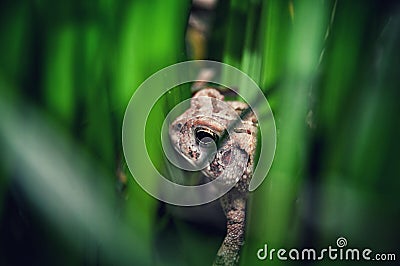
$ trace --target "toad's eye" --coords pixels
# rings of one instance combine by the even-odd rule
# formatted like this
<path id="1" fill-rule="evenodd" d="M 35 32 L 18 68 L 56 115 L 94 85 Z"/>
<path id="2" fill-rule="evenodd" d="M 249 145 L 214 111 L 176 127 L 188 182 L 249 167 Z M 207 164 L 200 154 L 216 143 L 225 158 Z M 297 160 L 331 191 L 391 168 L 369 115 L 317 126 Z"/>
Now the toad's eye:
<path id="1" fill-rule="evenodd" d="M 207 128 L 199 127 L 195 129 L 195 135 L 196 141 L 199 145 L 199 143 L 207 145 L 213 142 L 217 142 L 218 138 L 218 135 L 209 129 Z"/>

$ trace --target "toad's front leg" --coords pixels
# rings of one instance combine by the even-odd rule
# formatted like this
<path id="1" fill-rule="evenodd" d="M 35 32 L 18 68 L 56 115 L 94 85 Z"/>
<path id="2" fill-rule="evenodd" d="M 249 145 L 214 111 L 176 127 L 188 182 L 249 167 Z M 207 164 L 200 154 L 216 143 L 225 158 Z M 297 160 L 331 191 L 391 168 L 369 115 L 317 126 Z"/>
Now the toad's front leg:
<path id="1" fill-rule="evenodd" d="M 244 243 L 245 225 L 245 216 L 247 196 L 246 193 L 238 192 L 235 188 L 221 198 L 221 205 L 225 213 L 227 220 L 227 232 L 224 241 L 219 249 L 215 260 L 213 265 L 237 265 L 239 260 L 240 250 Z"/>

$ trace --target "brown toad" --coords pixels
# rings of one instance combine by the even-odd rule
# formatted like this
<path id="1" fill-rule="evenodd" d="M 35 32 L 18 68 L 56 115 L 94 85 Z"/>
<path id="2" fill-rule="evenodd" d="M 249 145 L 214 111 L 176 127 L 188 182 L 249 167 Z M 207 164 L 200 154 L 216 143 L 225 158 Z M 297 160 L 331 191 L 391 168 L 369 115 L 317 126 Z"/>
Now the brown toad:
<path id="1" fill-rule="evenodd" d="M 216 179 L 225 184 L 231 184 L 236 183 L 231 190 L 220 199 L 221 205 L 227 219 L 227 231 L 226 236 L 217 254 L 214 265 L 233 265 L 238 263 L 240 250 L 244 242 L 246 203 L 249 185 L 253 171 L 257 137 L 257 121 L 255 116 L 245 103 L 236 101 L 224 101 L 224 97 L 218 90 L 211 88 L 205 88 L 196 93 L 191 100 L 190 108 L 181 115 L 170 125 L 169 134 L 174 148 L 188 161 L 194 165 L 204 163 L 205 160 L 209 161 L 202 170 L 203 174 L 212 180 Z M 205 154 L 208 150 L 203 148 L 212 142 L 216 143 L 216 150 L 211 154 Z"/>

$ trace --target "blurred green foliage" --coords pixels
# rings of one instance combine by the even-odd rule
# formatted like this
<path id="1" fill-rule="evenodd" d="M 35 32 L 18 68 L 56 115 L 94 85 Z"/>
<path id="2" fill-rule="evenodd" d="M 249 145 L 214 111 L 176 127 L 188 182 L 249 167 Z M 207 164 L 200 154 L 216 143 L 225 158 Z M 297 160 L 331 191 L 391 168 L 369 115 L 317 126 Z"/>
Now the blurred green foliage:
<path id="1" fill-rule="evenodd" d="M 138 187 L 127 174 L 122 157 L 121 132 L 123 113 L 132 93 L 149 75 L 166 66 L 181 61 L 185 58 L 185 32 L 190 5 L 189 1 L 160 1 L 156 3 L 148 1 L 66 1 L 58 3 L 48 1 L 1 2 L 0 47 L 0 65 L 2 121 L 2 145 L 5 149 L 2 158 L 2 201 L 5 205 L 2 217 L 2 238 L 1 264 L 24 264 L 30 261 L 40 264 L 103 264 L 110 260 L 118 264 L 136 261 L 140 264 L 147 264 L 152 261 L 151 246 L 157 202 Z M 24 212 L 32 210 L 34 218 L 29 217 L 27 223 L 11 227 L 19 218 L 20 208 Z M 80 202 L 61 202 L 57 207 L 48 203 L 61 200 L 56 196 L 69 193 L 71 198 L 79 198 Z M 55 195 L 46 192 L 44 196 L 34 192 L 37 187 L 42 187 L 44 191 L 52 185 L 51 181 L 55 182 Z M 17 205 L 15 210 L 11 210 L 15 197 L 22 197 L 23 202 L 34 202 L 26 208 Z M 35 169 L 35 156 L 41 157 L 48 169 Z M 31 250 L 33 244 L 26 241 L 49 243 Z M 76 196 L 75 185 L 81 188 L 85 197 Z M 86 165 L 94 170 L 88 173 L 82 168 L 80 160 Z M 78 211 L 86 220 L 74 219 Z M 63 163 L 68 163 L 69 170 L 61 171 Z M 66 234 L 71 239 L 69 245 L 64 245 Z M 56 175 L 50 168 L 56 166 L 60 168 Z M 66 213 L 60 214 L 55 210 L 64 207 Z M 62 237 L 53 238 L 54 232 L 61 232 Z M 19 112 L 26 113 L 27 117 L 16 117 Z M 48 220 L 52 221 L 53 228 L 47 229 Z M 112 220 L 108 225 L 100 224 L 103 220 Z M 157 130 L 150 128 L 149 134 L 155 135 Z M 30 142 L 22 132 L 36 140 Z M 96 206 L 90 211 L 81 206 Z M 18 145 L 17 140 L 25 146 L 26 151 Z M 71 184 L 62 184 L 62 180 L 70 180 Z M 24 179 L 28 175 L 35 183 Z M 93 225 L 89 231 L 87 222 Z M 121 222 L 114 221 L 119 215 Z M 25 118 L 32 122 L 24 124 Z M 43 126 L 42 132 L 38 129 L 39 125 Z M 16 105 L 9 105 L 10 99 Z M 54 146 L 45 149 L 50 144 Z"/>
<path id="2" fill-rule="evenodd" d="M 210 264 L 223 235 L 192 226 L 173 215 L 135 183 L 124 165 L 121 142 L 121 129 L 124 110 L 135 89 L 150 75 L 166 66 L 191 58 L 186 52 L 185 34 L 191 6 L 191 1 L 4 1 L 0 3 L 0 144 L 2 148 L 0 170 L 0 265 L 72 265 L 76 264 L 123 265 Z M 289 0 L 253 1 L 221 0 L 210 13 L 214 17 L 208 37 L 206 58 L 228 63 L 244 71 L 258 83 L 270 101 L 277 125 L 278 139 L 275 161 L 266 180 L 251 196 L 247 235 L 241 261 L 242 265 L 264 264 L 256 258 L 256 251 L 266 243 L 273 248 L 307 247 L 324 248 L 334 244 L 339 235 L 346 237 L 350 247 L 369 248 L 377 252 L 398 253 L 399 237 L 397 226 L 400 216 L 398 191 L 400 187 L 398 155 L 400 148 L 399 106 L 400 90 L 399 66 L 400 8 L 396 1 L 351 1 L 333 0 L 305 1 Z M 146 127 L 146 139 L 153 162 L 163 169 L 164 160 L 160 151 L 159 127 L 166 113 L 178 102 L 191 96 L 188 86 L 182 86 L 160 100 L 150 116 L 151 125 Z M 158 243 L 162 230 L 171 242 Z M 275 260 L 267 262 L 271 265 L 287 263 Z"/>

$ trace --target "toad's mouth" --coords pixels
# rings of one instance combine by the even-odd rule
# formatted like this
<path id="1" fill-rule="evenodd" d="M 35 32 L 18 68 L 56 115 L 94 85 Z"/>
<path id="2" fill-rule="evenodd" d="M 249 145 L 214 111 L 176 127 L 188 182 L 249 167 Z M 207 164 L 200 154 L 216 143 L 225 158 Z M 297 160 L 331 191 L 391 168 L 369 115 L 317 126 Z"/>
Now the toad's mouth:
<path id="1" fill-rule="evenodd" d="M 177 145 L 173 145 L 176 157 L 183 160 L 178 160 L 185 165 L 184 169 L 191 171 L 200 171 L 204 170 L 215 160 L 217 152 L 216 144 L 210 146 L 210 143 L 205 144 L 201 144 L 194 145 L 186 150 L 182 150 L 178 141 Z"/>

